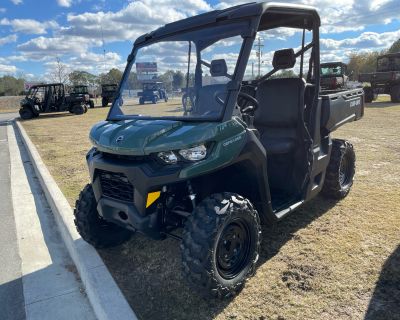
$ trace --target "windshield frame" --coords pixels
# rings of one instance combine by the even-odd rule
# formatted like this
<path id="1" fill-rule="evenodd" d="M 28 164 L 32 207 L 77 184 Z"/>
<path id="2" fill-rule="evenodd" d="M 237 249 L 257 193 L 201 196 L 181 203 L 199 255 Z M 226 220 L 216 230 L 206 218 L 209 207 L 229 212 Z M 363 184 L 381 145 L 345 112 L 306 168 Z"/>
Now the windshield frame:
<path id="1" fill-rule="evenodd" d="M 250 17 L 220 21 L 205 25 L 154 38 L 138 43 L 135 42 L 131 53 L 128 58 L 127 64 L 120 82 L 112 105 L 107 116 L 107 121 L 115 121 L 131 119 L 146 120 L 166 120 L 192 122 L 218 122 L 225 121 L 231 117 L 239 89 L 242 82 L 245 70 L 250 54 L 256 32 L 251 32 L 256 30 L 259 23 L 260 17 L 254 16 Z M 138 51 L 142 48 L 158 43 L 170 41 L 185 41 L 179 39 L 179 35 L 183 35 L 217 26 L 225 26 L 232 26 L 236 25 L 238 31 L 235 35 L 229 34 L 220 37 L 216 36 L 213 42 L 204 47 L 199 46 L 199 53 L 216 42 L 236 36 L 242 37 L 242 41 L 238 55 L 238 57 L 232 77 L 231 81 L 227 84 L 227 95 L 224 104 L 223 109 L 218 117 L 209 117 L 165 116 L 128 115 L 122 114 L 118 104 L 121 97 L 122 89 L 129 77 L 129 75 L 135 62 Z M 243 27 L 239 28 L 240 24 L 244 25 L 247 24 L 246 28 Z M 190 39 L 191 42 L 197 46 L 196 42 Z"/>

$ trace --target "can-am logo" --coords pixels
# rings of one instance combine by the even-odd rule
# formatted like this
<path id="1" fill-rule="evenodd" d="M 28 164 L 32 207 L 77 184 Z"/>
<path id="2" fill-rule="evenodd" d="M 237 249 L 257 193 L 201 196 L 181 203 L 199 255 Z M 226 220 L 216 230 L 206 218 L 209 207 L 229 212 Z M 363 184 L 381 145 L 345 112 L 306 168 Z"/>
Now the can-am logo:
<path id="1" fill-rule="evenodd" d="M 123 141 L 124 140 L 124 136 L 122 135 L 116 138 L 116 142 L 119 143 Z"/>

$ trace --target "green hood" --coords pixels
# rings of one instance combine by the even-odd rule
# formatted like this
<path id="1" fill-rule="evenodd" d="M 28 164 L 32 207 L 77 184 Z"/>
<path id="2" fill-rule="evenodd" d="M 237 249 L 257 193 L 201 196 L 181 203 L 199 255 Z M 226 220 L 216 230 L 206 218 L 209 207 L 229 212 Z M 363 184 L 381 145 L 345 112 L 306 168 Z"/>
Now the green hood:
<path id="1" fill-rule="evenodd" d="M 180 149 L 203 143 L 215 139 L 218 135 L 218 139 L 223 139 L 225 135 L 221 129 L 221 123 L 209 122 L 187 122 L 168 120 L 123 120 L 116 122 L 103 121 L 95 125 L 90 132 L 90 138 L 93 144 L 101 151 L 120 154 L 131 155 L 144 155 L 156 152 Z M 225 133 L 229 136 L 232 135 L 232 131 Z M 238 127 L 238 133 L 244 129 Z"/>

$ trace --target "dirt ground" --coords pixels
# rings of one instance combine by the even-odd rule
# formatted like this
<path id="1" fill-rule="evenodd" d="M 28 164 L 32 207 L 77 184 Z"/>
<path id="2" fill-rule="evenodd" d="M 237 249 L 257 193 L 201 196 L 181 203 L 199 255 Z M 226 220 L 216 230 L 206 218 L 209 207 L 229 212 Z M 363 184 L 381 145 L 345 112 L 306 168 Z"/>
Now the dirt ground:
<path id="1" fill-rule="evenodd" d="M 248 281 L 243 291 L 235 298 L 229 301 L 208 301 L 201 298 L 187 287 L 180 273 L 180 256 L 179 243 L 171 238 L 159 243 L 137 234 L 127 243 L 120 247 L 99 251 L 132 307 L 141 319 L 365 319 L 400 319 L 400 106 L 385 102 L 377 102 L 368 105 L 363 120 L 345 126 L 336 132 L 334 136 L 348 139 L 354 144 L 357 157 L 357 172 L 354 186 L 348 197 L 337 203 L 318 197 L 275 226 L 264 227 L 262 249 L 256 275 Z M 88 179 L 84 157 L 90 145 L 87 137 L 90 127 L 96 122 L 105 118 L 108 108 L 90 109 L 83 117 L 64 114 L 41 116 L 37 119 L 23 122 L 24 126 L 59 185 L 72 205 Z"/>
<path id="2" fill-rule="evenodd" d="M 23 96 L 4 96 L 0 97 L 0 113 L 5 112 L 11 112 L 18 111 L 20 106 L 20 101 L 22 100 Z"/>

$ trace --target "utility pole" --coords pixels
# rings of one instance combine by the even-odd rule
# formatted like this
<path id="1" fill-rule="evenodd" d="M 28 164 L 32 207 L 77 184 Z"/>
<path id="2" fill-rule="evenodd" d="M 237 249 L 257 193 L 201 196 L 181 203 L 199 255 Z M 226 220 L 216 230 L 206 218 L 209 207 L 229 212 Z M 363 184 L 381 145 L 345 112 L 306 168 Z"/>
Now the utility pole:
<path id="1" fill-rule="evenodd" d="M 261 42 L 263 39 L 260 37 L 258 37 L 257 40 L 257 44 L 255 44 L 256 49 L 257 47 L 257 52 L 256 54 L 258 58 L 258 78 L 260 78 L 261 74 L 261 65 L 262 49 L 264 46 Z"/>

